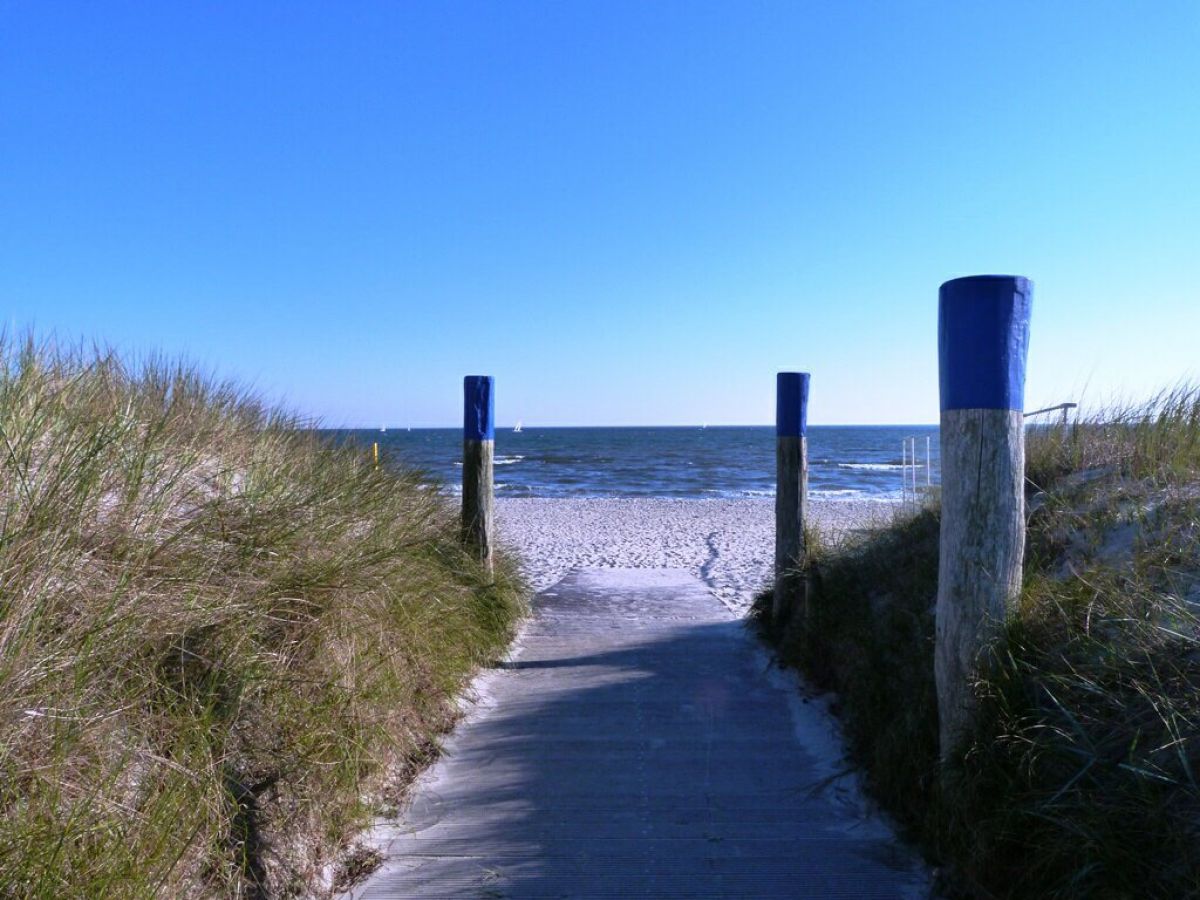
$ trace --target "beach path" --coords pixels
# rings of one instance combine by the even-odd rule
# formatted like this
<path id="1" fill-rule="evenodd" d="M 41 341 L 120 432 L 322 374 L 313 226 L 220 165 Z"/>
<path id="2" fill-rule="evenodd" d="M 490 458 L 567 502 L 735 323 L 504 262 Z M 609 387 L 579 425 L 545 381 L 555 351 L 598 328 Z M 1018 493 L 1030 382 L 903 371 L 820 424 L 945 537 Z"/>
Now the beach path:
<path id="1" fill-rule="evenodd" d="M 924 897 L 926 877 L 887 828 L 840 795 L 839 781 L 793 682 L 768 672 L 768 658 L 753 634 L 688 571 L 676 569 L 580 569 L 540 594 L 511 658 L 476 682 L 480 700 L 445 743 L 443 756 L 415 783 L 411 804 L 398 820 L 375 827 L 371 840 L 385 854 L 383 866 L 345 897 L 361 900 L 437 898 Z"/>

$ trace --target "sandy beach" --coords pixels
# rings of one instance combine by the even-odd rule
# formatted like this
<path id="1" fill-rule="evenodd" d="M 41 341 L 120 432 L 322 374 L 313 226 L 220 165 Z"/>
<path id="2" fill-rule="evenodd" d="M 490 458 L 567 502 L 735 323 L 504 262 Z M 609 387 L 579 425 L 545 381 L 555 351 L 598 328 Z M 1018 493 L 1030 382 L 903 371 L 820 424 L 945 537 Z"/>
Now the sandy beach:
<path id="1" fill-rule="evenodd" d="M 576 567 L 670 567 L 691 569 L 733 612 L 744 613 L 771 576 L 774 550 L 774 502 L 773 498 L 702 500 L 678 499 L 553 499 L 510 498 L 497 500 L 497 524 L 501 543 L 523 556 L 526 576 L 536 591 L 550 586 Z M 832 539 L 890 518 L 894 504 L 862 500 L 815 500 L 811 502 L 811 521 Z"/>

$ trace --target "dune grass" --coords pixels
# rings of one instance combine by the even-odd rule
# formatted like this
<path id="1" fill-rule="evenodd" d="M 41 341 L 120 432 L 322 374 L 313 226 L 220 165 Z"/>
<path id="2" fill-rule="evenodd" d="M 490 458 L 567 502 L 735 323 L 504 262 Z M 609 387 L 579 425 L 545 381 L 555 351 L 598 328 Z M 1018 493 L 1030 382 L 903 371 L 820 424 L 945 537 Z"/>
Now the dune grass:
<path id="1" fill-rule="evenodd" d="M 1138 407 L 1108 410 L 1084 422 L 1029 429 L 1027 443 L 1028 542 L 1022 596 L 975 687 L 981 705 L 977 730 L 946 778 L 938 770 L 933 652 L 939 517 L 933 506 L 861 541 L 813 550 L 819 586 L 808 621 L 772 635 L 785 660 L 801 667 L 813 680 L 837 692 L 847 738 L 874 794 L 942 868 L 944 885 L 951 895 L 986 898 L 1200 897 L 1200 500 L 1200 391 L 1184 386 Z"/>
<path id="2" fill-rule="evenodd" d="M 522 588 L 507 562 L 492 580 L 458 546 L 453 511 L 411 474 L 372 465 L 368 452 L 324 442 L 289 414 L 264 407 L 243 391 L 158 359 L 132 367 L 111 354 L 75 352 L 9 341 L 0 348 L 0 893 L 6 897 L 318 896 L 340 877 L 335 863 L 350 837 L 381 804 L 394 803 L 454 719 L 452 699 L 474 668 L 503 650 L 521 606 Z"/>

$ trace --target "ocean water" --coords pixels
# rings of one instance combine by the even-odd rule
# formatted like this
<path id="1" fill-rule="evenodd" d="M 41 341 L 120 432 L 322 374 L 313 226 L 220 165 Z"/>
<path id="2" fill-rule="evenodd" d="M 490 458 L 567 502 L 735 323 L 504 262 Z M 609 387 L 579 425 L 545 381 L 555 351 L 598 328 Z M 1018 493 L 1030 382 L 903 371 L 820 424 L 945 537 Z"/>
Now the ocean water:
<path id="1" fill-rule="evenodd" d="M 713 498 L 774 496 L 775 438 L 774 427 L 595 427 L 591 428 L 534 428 L 497 430 L 495 445 L 495 480 L 497 497 L 638 497 Z M 916 438 L 919 484 L 925 484 L 925 456 L 928 437 L 931 479 L 937 484 L 939 473 L 937 426 L 810 426 L 808 431 L 809 489 L 813 497 L 888 500 L 900 499 L 902 488 L 902 441 Z M 454 492 L 461 483 L 461 429 L 391 429 L 332 432 L 338 439 L 355 441 L 369 451 L 372 442 L 379 442 L 383 463 L 399 463 L 419 469 L 431 480 Z"/>

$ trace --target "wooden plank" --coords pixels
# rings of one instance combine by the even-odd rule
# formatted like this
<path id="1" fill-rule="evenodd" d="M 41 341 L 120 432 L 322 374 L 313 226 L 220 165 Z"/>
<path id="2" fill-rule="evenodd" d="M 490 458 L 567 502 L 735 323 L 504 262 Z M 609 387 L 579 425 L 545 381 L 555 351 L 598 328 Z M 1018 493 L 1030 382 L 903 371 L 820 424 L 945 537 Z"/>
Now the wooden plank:
<path id="1" fill-rule="evenodd" d="M 464 543 L 477 558 L 481 560 L 490 572 L 493 567 L 494 545 L 494 440 L 464 440 L 463 452 L 462 533 Z"/>
<path id="2" fill-rule="evenodd" d="M 804 372 L 779 372 L 776 378 L 776 424 L 777 446 L 775 579 L 772 602 L 772 617 L 777 624 L 784 624 L 794 615 L 804 615 L 806 611 L 805 573 L 806 557 L 805 534 L 807 494 L 807 446 L 806 442 L 807 410 L 810 375 Z"/>
<path id="3" fill-rule="evenodd" d="M 968 727 L 975 707 L 970 684 L 981 658 L 1000 631 L 1011 604 L 1019 597 L 1025 536 L 1024 517 L 1024 463 L 1023 416 L 1019 410 L 971 409 L 941 412 L 942 503 L 936 621 L 935 673 L 938 693 L 940 745 L 945 759 L 957 746 Z"/>
<path id="4" fill-rule="evenodd" d="M 1024 511 L 1024 388 L 1033 284 L 1021 277 L 988 275 L 955 279 L 942 285 L 939 292 L 939 328 L 940 432 L 942 479 L 938 591 L 936 605 L 935 674 L 938 696 L 940 753 L 944 764 L 951 762 L 969 731 L 976 706 L 972 684 L 1020 591 L 1025 534 Z"/>
<path id="5" fill-rule="evenodd" d="M 805 579 L 802 569 L 806 561 L 805 533 L 808 471 L 806 437 L 780 436 L 777 440 L 777 479 L 775 508 L 776 522 L 775 574 L 772 614 L 776 622 L 784 622 L 796 613 L 803 614 L 806 602 Z"/>
<path id="6" fill-rule="evenodd" d="M 462 538 L 465 545 L 484 565 L 489 573 L 493 572 L 494 534 L 494 380 L 491 376 L 465 376 L 464 381 L 464 427 L 462 505 Z"/>

